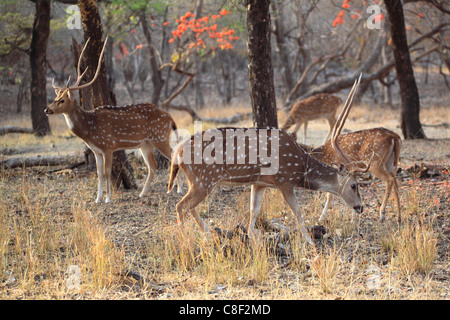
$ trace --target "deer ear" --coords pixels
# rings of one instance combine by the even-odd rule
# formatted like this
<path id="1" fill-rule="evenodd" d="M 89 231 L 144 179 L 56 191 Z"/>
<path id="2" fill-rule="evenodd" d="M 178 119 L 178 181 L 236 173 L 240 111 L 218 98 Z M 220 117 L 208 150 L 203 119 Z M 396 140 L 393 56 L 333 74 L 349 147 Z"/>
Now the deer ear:
<path id="1" fill-rule="evenodd" d="M 73 96 L 70 90 L 69 91 L 68 89 L 67 94 L 70 100 L 73 100 L 74 96 L 74 94 Z"/>

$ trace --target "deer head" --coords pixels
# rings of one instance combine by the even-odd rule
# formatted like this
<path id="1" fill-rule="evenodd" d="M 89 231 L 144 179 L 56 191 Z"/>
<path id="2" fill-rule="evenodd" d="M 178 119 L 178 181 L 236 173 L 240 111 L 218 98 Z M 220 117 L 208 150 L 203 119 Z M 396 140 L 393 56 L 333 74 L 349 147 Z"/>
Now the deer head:
<path id="1" fill-rule="evenodd" d="M 344 105 L 343 109 L 338 118 L 334 127 L 331 142 L 332 147 L 341 160 L 338 172 L 338 180 L 339 188 L 338 192 L 344 200 L 346 202 L 350 205 L 354 202 L 354 199 L 360 199 L 360 197 L 355 176 L 357 174 L 363 173 L 368 171 L 370 167 L 370 160 L 367 166 L 363 167 L 358 166 L 355 162 L 351 161 L 348 155 L 344 151 L 342 147 L 340 146 L 338 138 L 341 132 L 350 110 L 352 106 L 354 97 L 362 76 L 362 73 L 356 82 L 354 84 Z M 362 213 L 363 207 L 362 205 L 357 204 L 353 206 L 355 211 Z"/>
<path id="2" fill-rule="evenodd" d="M 100 54 L 97 67 L 96 72 L 93 78 L 90 82 L 80 85 L 80 83 L 88 68 L 87 67 L 81 75 L 80 72 L 80 68 L 83 55 L 86 48 L 88 44 L 90 39 L 88 39 L 80 54 L 77 67 L 77 77 L 75 85 L 70 86 L 70 75 L 65 87 L 60 87 L 56 86 L 53 78 L 52 85 L 55 90 L 56 96 L 55 100 L 43 111 L 48 115 L 53 114 L 66 114 L 75 107 L 78 107 L 78 103 L 73 92 L 73 91 L 82 89 L 91 86 L 96 80 L 99 74 L 101 66 L 101 62 L 103 57 L 108 37 L 104 40 L 104 45 Z"/>

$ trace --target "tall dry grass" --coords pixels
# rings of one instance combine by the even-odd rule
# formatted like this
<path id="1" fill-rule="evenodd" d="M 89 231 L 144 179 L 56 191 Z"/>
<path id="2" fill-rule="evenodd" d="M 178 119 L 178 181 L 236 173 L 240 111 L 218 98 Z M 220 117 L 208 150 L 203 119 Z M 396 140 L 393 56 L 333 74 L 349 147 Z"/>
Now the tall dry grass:
<path id="1" fill-rule="evenodd" d="M 389 234 L 381 241 L 383 250 L 392 254 L 392 259 L 397 270 L 404 275 L 409 276 L 415 273 L 420 273 L 428 275 L 434 267 L 434 262 L 437 256 L 437 239 L 430 224 L 424 223 L 423 219 L 415 219 L 411 222 L 407 222 L 401 226 L 396 231 Z"/>
<path id="2" fill-rule="evenodd" d="M 1 196 L 0 201 L 0 298 L 67 298 L 82 297 L 97 298 L 110 297 L 123 289 L 123 273 L 141 254 L 146 258 L 138 262 L 150 280 L 168 286 L 169 298 L 210 298 L 217 294 L 220 298 L 279 298 L 283 299 L 324 298 L 392 299 L 413 297 L 420 298 L 440 298 L 440 292 L 435 290 L 431 276 L 436 270 L 438 236 L 433 219 L 421 219 L 423 213 L 431 211 L 429 200 L 432 194 L 414 184 L 402 190 L 402 206 L 406 215 L 404 225 L 383 225 L 370 215 L 378 216 L 376 210 L 351 220 L 352 212 L 339 200 L 335 200 L 328 213 L 325 226 L 330 232 L 328 241 L 314 249 L 308 246 L 298 232 L 294 232 L 289 242 L 284 244 L 293 254 L 288 260 L 277 257 L 268 243 L 261 240 L 258 246 L 251 246 L 237 238 L 220 241 L 211 235 L 202 234 L 190 216 L 183 229 L 174 222 L 174 211 L 162 201 L 150 222 L 154 231 L 146 242 L 129 254 L 112 240 L 114 235 L 106 231 L 107 224 L 101 215 L 102 210 L 91 204 L 95 191 L 96 177 L 65 180 L 68 197 L 56 200 L 51 184 L 43 173 L 38 177 L 48 183 L 38 183 L 23 170 L 18 191 L 9 183 L 11 172 L 0 169 Z M 198 207 L 198 211 L 208 224 L 230 230 L 239 223 L 247 225 L 249 214 L 249 191 L 244 189 L 237 193 L 223 193 L 222 197 L 229 198 L 229 204 L 225 208 L 213 194 Z M 294 230 L 298 225 L 278 190 L 267 190 L 257 227 L 266 235 L 265 221 L 276 218 Z M 28 136 L 16 135 L 8 140 L 3 137 L 0 143 L 4 147 L 67 143 L 67 130 L 64 121 L 52 136 L 41 140 Z M 298 195 L 306 225 L 311 226 L 316 224 L 325 201 L 325 194 L 311 193 L 299 190 Z M 377 121 L 390 116 L 363 106 L 352 111 L 359 112 L 349 123 L 349 128 L 359 126 L 369 112 Z M 372 289 L 367 286 L 369 265 L 378 266 L 379 286 Z M 424 291 L 417 290 L 413 296 L 401 289 L 412 282 L 415 276 L 425 283 Z M 118 206 L 120 195 L 116 194 L 111 207 Z M 326 123 L 320 123 L 316 126 L 325 132 L 327 127 Z M 166 183 L 168 177 L 161 174 L 162 185 Z M 364 219 L 372 221 L 369 229 Z M 389 257 L 383 265 L 382 255 Z M 222 111 L 226 117 L 232 111 Z M 143 285 L 140 290 L 152 290 Z M 362 228 L 365 236 L 359 236 Z M 424 111 L 425 117 L 432 116 Z M 189 122 L 184 125 L 191 129 Z"/>
<path id="3" fill-rule="evenodd" d="M 326 225 L 331 238 L 315 249 L 307 245 L 299 232 L 294 231 L 289 242 L 283 245 L 293 254 L 287 261 L 274 255 L 271 245 L 263 240 L 256 246 L 250 246 L 238 237 L 225 240 L 200 232 L 192 216 L 188 218 L 183 229 L 176 224 L 170 208 L 160 205 L 156 211 L 152 227 L 154 231 L 147 241 L 130 254 L 112 241 L 105 229 L 106 225 L 97 211 L 87 199 L 95 188 L 95 177 L 83 187 L 66 190 L 70 196 L 58 200 L 50 186 L 39 188 L 24 174 L 19 191 L 10 190 L 6 197 L 15 197 L 15 207 L 0 199 L 0 272 L 1 278 L 0 297 L 37 298 L 109 297 L 123 287 L 123 274 L 138 254 L 146 256 L 143 270 L 154 283 L 176 284 L 167 298 L 211 298 L 211 294 L 219 294 L 223 297 L 261 298 L 266 297 L 285 299 L 306 298 L 320 299 L 333 297 L 366 299 L 375 297 L 392 299 L 405 297 L 400 290 L 403 277 L 427 276 L 434 271 L 437 254 L 437 237 L 429 221 L 414 219 L 417 215 L 410 215 L 400 227 L 394 225 L 384 226 L 377 221 L 373 222 L 373 239 L 362 239 L 359 234 L 366 217 L 357 217 L 351 223 L 351 212 L 338 200 L 331 206 Z M 217 199 L 211 196 L 198 208 L 207 223 L 229 230 L 239 223 L 248 224 L 248 192 L 244 191 L 235 196 L 235 205 L 224 210 L 216 203 Z M 266 234 L 264 221 L 275 217 L 294 230 L 297 226 L 294 217 L 277 190 L 269 190 L 265 193 L 259 228 Z M 299 201 L 306 203 L 303 216 L 308 227 L 315 224 L 326 196 L 298 191 Z M 379 267 L 380 283 L 378 289 L 367 288 L 368 268 L 371 263 Z M 386 266 L 381 265 L 379 255 L 373 247 L 378 245 L 389 258 Z M 409 201 L 418 201 L 420 213 L 426 208 L 421 197 L 405 199 L 404 207 L 410 206 Z M 67 209 L 61 209 L 55 201 L 71 201 Z M 2 193 L 8 180 L 7 173 L 3 172 Z M 151 290 L 143 285 L 142 290 Z M 417 193 L 425 192 L 418 188 Z"/>
<path id="4" fill-rule="evenodd" d="M 73 293 L 80 294 L 87 292 L 100 292 L 105 289 L 116 286 L 124 267 L 124 252 L 105 236 L 104 228 L 94 215 L 87 209 L 84 200 L 77 198 L 73 200 L 68 212 L 56 211 L 52 203 L 55 200 L 48 196 L 45 190 L 36 190 L 24 175 L 20 189 L 16 193 L 16 206 L 11 207 L 0 198 L 0 273 L 5 284 L 10 287 L 16 297 L 22 296 L 61 298 Z M 72 286 L 66 285 L 72 278 L 74 282 Z"/>

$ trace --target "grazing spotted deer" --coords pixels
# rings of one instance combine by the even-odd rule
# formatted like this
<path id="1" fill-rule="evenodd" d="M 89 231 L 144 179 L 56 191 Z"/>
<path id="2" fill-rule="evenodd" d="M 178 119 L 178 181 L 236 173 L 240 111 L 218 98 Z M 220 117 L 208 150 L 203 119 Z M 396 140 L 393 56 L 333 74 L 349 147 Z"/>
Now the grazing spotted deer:
<path id="1" fill-rule="evenodd" d="M 89 83 L 79 85 L 87 69 L 80 76 L 80 66 L 82 57 L 89 40 L 87 40 L 79 58 L 77 72 L 77 77 L 75 85 L 69 87 L 70 77 L 65 87 L 57 87 L 52 81 L 57 97 L 45 110 L 46 115 L 63 114 L 69 127 L 73 133 L 82 139 L 93 152 L 96 159 L 98 178 L 98 194 L 96 199 L 97 203 L 101 202 L 103 177 L 106 177 L 106 203 L 110 203 L 111 193 L 111 171 L 113 152 L 118 150 L 139 148 L 148 167 L 148 175 L 140 197 L 142 197 L 148 193 L 151 182 L 158 167 L 154 155 L 154 148 L 158 150 L 170 160 L 172 150 L 169 143 L 169 137 L 172 130 L 176 130 L 176 124 L 169 114 L 151 104 L 143 104 L 120 106 L 101 106 L 89 111 L 81 108 L 73 92 L 91 86 L 98 77 L 107 40 L 107 37 L 100 55 L 95 75 Z M 181 193 L 181 187 L 180 180 L 178 180 L 178 192 Z"/>
<path id="2" fill-rule="evenodd" d="M 172 191 L 174 180 L 180 169 L 185 173 L 189 187 L 188 193 L 180 200 L 176 206 L 179 224 L 183 224 L 186 212 L 190 212 L 203 232 L 209 230 L 194 208 L 219 185 L 251 185 L 250 218 L 248 233 L 251 238 L 255 235 L 254 227 L 256 219 L 259 213 L 264 190 L 268 187 L 279 189 L 295 216 L 305 239 L 309 244 L 313 244 L 303 225 L 300 206 L 294 192 L 296 187 L 329 192 L 339 196 L 359 214 L 363 209 L 354 173 L 365 170 L 352 164 L 339 146 L 338 138 L 345 119 L 340 116 L 336 124 L 332 140 L 336 153 L 340 155 L 340 165 L 339 169 L 329 166 L 310 155 L 305 147 L 300 145 L 287 133 L 279 129 L 229 128 L 210 129 L 193 135 L 190 139 L 182 143 L 175 148 L 172 159 L 171 172 L 168 188 L 168 192 Z M 356 89 L 359 83 L 359 79 L 354 85 L 346 102 L 343 113 L 349 112 Z M 237 137 L 237 147 L 234 142 L 234 138 L 238 129 L 246 135 Z M 267 165 L 276 166 L 272 172 L 267 173 Z M 271 162 L 266 156 L 268 150 L 271 150 Z M 213 151 L 215 155 L 214 162 L 211 158 Z M 210 141 L 214 136 L 214 143 L 204 142 Z"/>
<path id="3" fill-rule="evenodd" d="M 307 126 L 309 121 L 320 119 L 327 119 L 329 126 L 329 132 L 324 142 L 325 143 L 331 135 L 334 126 L 336 122 L 336 113 L 338 108 L 342 102 L 341 98 L 330 94 L 317 94 L 307 98 L 296 102 L 289 113 L 288 119 L 282 127 L 282 130 L 286 131 L 294 125 L 295 125 L 293 132 L 296 133 L 303 124 L 304 126 L 304 130 L 303 143 L 307 142 L 306 141 Z"/>
<path id="4" fill-rule="evenodd" d="M 399 135 L 385 128 L 373 128 L 344 134 L 338 137 L 338 141 L 343 150 L 352 162 L 359 163 L 364 163 L 369 166 L 369 172 L 381 180 L 387 185 L 380 209 L 380 219 L 383 221 L 385 217 L 384 213 L 389 197 L 391 190 L 393 189 L 398 211 L 398 221 L 401 222 L 401 215 L 398 186 L 395 178 L 397 171 L 401 145 L 401 139 Z M 339 165 L 340 161 L 340 154 L 336 153 L 330 140 L 323 145 L 317 148 L 312 149 L 312 155 L 321 161 L 329 165 Z M 326 203 L 318 222 L 322 222 L 326 215 L 327 208 L 333 195 L 328 194 Z"/>

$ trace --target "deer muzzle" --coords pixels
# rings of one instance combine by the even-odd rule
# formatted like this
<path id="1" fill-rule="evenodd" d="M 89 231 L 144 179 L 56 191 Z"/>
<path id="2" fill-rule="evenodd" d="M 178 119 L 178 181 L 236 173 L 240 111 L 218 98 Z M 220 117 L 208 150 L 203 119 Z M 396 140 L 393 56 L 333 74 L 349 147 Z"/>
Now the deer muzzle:
<path id="1" fill-rule="evenodd" d="M 47 115 L 55 113 L 52 111 L 54 110 L 51 110 L 48 106 L 44 111 L 44 113 Z"/>

